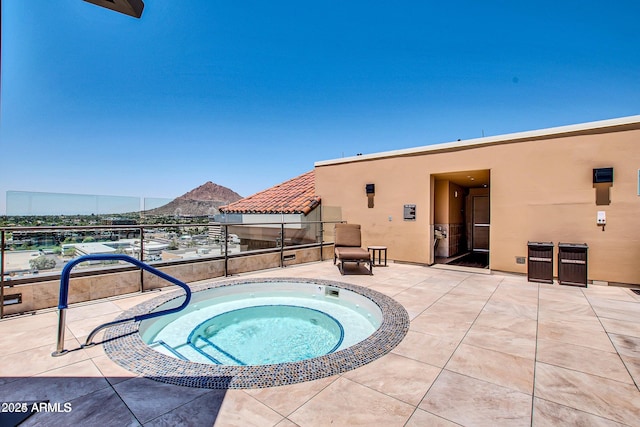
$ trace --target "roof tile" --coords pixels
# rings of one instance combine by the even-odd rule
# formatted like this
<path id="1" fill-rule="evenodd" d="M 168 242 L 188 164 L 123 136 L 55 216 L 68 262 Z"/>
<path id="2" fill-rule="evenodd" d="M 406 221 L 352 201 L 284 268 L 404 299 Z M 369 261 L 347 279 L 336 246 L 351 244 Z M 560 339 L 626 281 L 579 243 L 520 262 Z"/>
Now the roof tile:
<path id="1" fill-rule="evenodd" d="M 299 176 L 240 200 L 219 208 L 221 212 L 228 213 L 292 213 L 297 214 L 302 213 L 307 214 L 320 204 L 320 197 L 315 195 L 315 174 L 313 170 Z"/>

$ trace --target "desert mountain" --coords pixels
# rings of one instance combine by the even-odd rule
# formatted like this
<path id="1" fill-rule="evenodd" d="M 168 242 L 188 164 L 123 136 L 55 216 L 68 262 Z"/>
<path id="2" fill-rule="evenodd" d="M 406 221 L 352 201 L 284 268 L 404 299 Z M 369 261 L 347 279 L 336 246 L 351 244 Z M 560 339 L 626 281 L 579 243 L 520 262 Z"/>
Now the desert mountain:
<path id="1" fill-rule="evenodd" d="M 242 196 L 228 188 L 210 181 L 180 196 L 164 206 L 147 211 L 147 215 L 180 216 L 199 216 L 212 215 L 218 213 L 218 207 L 242 199 Z"/>

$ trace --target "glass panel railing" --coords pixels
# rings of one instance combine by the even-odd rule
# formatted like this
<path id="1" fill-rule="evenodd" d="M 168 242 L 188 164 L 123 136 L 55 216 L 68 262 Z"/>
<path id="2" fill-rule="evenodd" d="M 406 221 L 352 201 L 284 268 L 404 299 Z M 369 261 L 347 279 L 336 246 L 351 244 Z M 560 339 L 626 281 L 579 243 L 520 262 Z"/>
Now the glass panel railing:
<path id="1" fill-rule="evenodd" d="M 0 260 L 5 279 L 39 277 L 59 274 L 65 263 L 77 256 L 95 254 L 125 254 L 150 263 L 162 263 L 203 258 L 224 257 L 318 243 L 324 241 L 332 241 L 332 225 L 320 225 L 321 213 L 328 216 L 330 221 L 340 221 L 340 208 L 322 208 L 311 211 L 307 216 L 295 214 L 224 214 L 218 208 L 226 203 L 218 201 L 179 198 L 175 199 L 10 191 L 7 194 L 7 215 L 0 218 L 4 249 Z M 102 265 L 81 265 L 78 269 L 107 267 Z"/>
<path id="2" fill-rule="evenodd" d="M 36 192 L 6 191 L 6 213 L 8 217 L 15 216 L 50 216 L 61 217 L 88 216 L 97 219 L 114 215 L 128 217 L 138 217 L 140 210 L 140 198 L 136 197 L 122 196 L 92 195 Z"/>
<path id="3" fill-rule="evenodd" d="M 282 244 L 286 248 L 323 242 L 322 231 L 332 226 L 311 220 L 306 222 L 276 223 L 230 224 L 215 222 L 195 224 L 149 224 L 131 225 L 69 226 L 11 227 L 3 228 L 4 246 L 2 261 L 5 280 L 25 279 L 59 274 L 66 262 L 78 256 L 101 254 L 125 254 L 149 263 L 161 263 L 229 256 L 239 254 L 280 249 Z M 78 270 L 107 267 L 101 261 L 77 266 Z"/>
<path id="4" fill-rule="evenodd" d="M 81 256 L 96 256 L 75 266 L 74 273 L 85 276 L 85 287 L 105 281 L 100 275 L 113 272 L 117 269 L 131 269 L 130 265 L 117 259 L 108 259 L 102 255 L 128 255 L 152 265 L 160 266 L 171 265 L 178 269 L 185 268 L 185 274 L 199 274 L 198 279 L 226 276 L 240 265 L 246 271 L 259 270 L 267 266 L 274 267 L 272 253 L 280 253 L 279 265 L 284 266 L 296 259 L 297 253 L 287 252 L 293 249 L 305 251 L 301 261 L 322 260 L 322 245 L 332 243 L 322 238 L 322 229 L 333 228 L 333 223 L 306 221 L 304 222 L 233 224 L 214 222 L 195 224 L 154 224 L 124 225 L 14 227 L 0 227 L 2 250 L 0 254 L 0 264 L 2 276 L 0 319 L 7 313 L 3 308 L 15 304 L 24 304 L 32 293 L 22 291 L 45 281 L 58 280 L 65 265 Z M 190 263 L 215 260 L 213 271 L 209 266 L 198 268 Z M 144 278 L 140 275 L 140 289 L 144 289 Z M 271 261 L 265 265 L 263 254 Z M 235 262 L 236 256 L 244 259 Z M 15 292 L 9 290 L 14 285 Z M 108 291 L 117 294 L 118 290 Z"/>
<path id="5" fill-rule="evenodd" d="M 150 215 L 155 215 L 154 211 L 157 209 L 165 206 L 172 202 L 175 199 L 165 198 L 143 198 L 142 203 L 143 204 L 142 208 L 145 213 L 149 212 Z"/>
<path id="6" fill-rule="evenodd" d="M 99 229 L 83 228 L 59 228 L 53 227 L 49 229 L 15 229 L 5 232 L 5 236 L 3 256 L 3 269 L 6 279 L 26 278 L 37 275 L 58 274 L 69 260 L 82 255 L 105 254 L 124 254 L 136 256 L 136 247 L 140 241 L 140 228 Z M 94 264 L 79 265 L 79 269 L 97 266 Z"/>

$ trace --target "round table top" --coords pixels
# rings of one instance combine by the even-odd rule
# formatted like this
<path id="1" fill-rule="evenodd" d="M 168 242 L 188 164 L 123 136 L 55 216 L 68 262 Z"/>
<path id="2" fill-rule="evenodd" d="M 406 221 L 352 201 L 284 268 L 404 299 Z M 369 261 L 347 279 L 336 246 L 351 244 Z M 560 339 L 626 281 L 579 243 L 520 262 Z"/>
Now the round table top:
<path id="1" fill-rule="evenodd" d="M 388 248 L 385 246 L 368 246 L 368 249 L 379 250 L 384 250 Z"/>

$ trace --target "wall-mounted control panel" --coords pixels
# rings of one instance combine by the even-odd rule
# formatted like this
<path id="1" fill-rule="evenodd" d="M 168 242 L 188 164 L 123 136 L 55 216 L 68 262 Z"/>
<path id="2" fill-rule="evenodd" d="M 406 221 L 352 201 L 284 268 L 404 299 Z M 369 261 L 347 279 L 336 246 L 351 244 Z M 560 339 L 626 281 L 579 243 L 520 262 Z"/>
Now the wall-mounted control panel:
<path id="1" fill-rule="evenodd" d="M 597 225 L 606 225 L 606 215 L 605 211 L 598 211 L 597 214 Z"/>
<path id="2" fill-rule="evenodd" d="M 414 204 L 405 204 L 404 207 L 404 220 L 407 221 L 415 221 L 416 219 L 416 205 Z"/>

